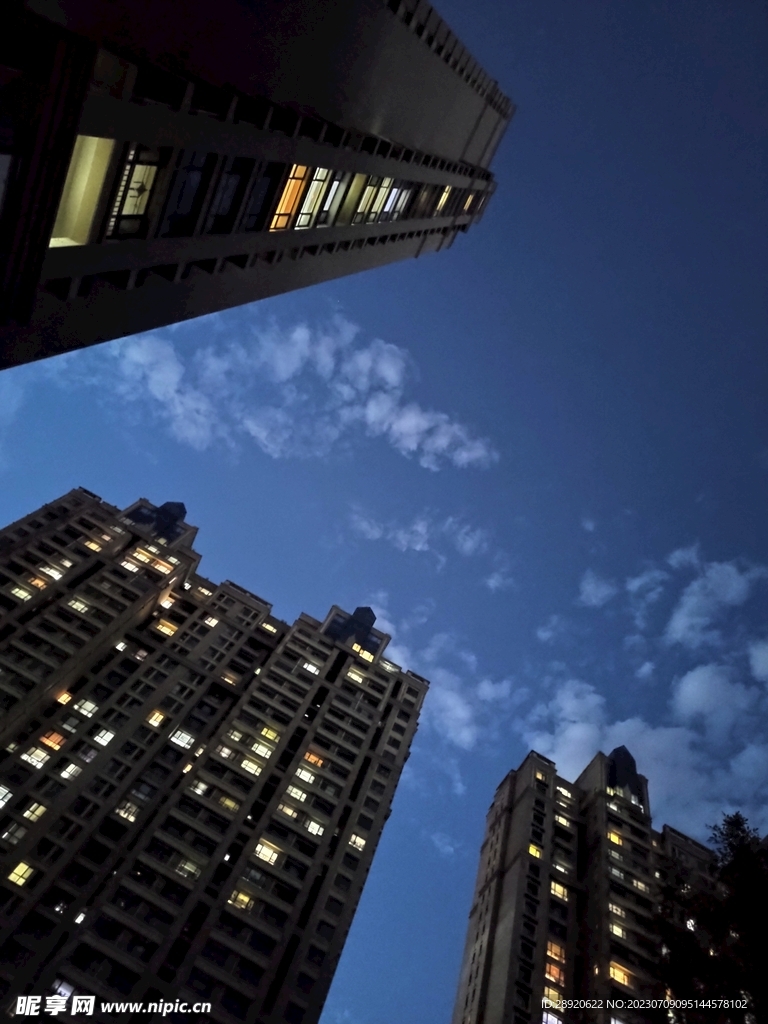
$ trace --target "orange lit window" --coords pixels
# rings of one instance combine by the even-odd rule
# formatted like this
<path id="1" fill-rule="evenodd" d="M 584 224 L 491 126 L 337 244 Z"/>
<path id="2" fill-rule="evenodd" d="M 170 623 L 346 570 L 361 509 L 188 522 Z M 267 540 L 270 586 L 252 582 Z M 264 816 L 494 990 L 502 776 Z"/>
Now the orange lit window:
<path id="1" fill-rule="evenodd" d="M 547 956 L 553 959 L 561 962 L 565 962 L 565 949 L 557 943 L 548 940 L 547 947 Z"/>
<path id="2" fill-rule="evenodd" d="M 305 752 L 304 759 L 317 767 L 322 767 L 323 763 L 323 759 L 311 751 Z"/>
<path id="3" fill-rule="evenodd" d="M 289 176 L 285 184 L 270 225 L 270 231 L 281 230 L 289 228 L 299 205 L 309 174 L 308 166 L 293 164 Z"/>
<path id="4" fill-rule="evenodd" d="M 546 979 L 560 985 L 564 985 L 565 981 L 565 973 L 562 968 L 548 962 L 545 967 L 545 975 Z"/>
<path id="5" fill-rule="evenodd" d="M 54 731 L 50 731 L 39 738 L 41 743 L 55 750 L 60 749 L 66 741 L 62 735 Z"/>
<path id="6" fill-rule="evenodd" d="M 627 987 L 632 987 L 632 976 L 629 971 L 628 971 L 616 962 L 610 962 L 610 978 Z"/>

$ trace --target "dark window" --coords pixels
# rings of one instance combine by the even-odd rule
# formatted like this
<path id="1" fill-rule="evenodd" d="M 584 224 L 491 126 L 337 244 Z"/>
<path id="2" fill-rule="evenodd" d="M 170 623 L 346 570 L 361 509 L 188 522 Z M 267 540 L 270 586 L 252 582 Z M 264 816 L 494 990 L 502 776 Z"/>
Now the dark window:
<path id="1" fill-rule="evenodd" d="M 242 226 L 244 231 L 256 231 L 264 229 L 276 194 L 286 170 L 286 165 L 279 163 L 270 163 L 257 178 L 251 192 Z"/>
<path id="2" fill-rule="evenodd" d="M 227 233 L 232 231 L 246 189 L 254 167 L 254 160 L 237 157 L 230 161 L 219 179 L 214 198 L 208 214 L 205 230 L 210 233 Z"/>
<path id="3" fill-rule="evenodd" d="M 118 178 L 106 231 L 107 239 L 146 238 L 149 223 L 148 209 L 158 171 L 162 161 L 161 152 L 138 144 L 128 144 L 125 156 Z"/>
<path id="4" fill-rule="evenodd" d="M 191 236 L 194 232 L 210 178 L 216 165 L 216 154 L 193 151 L 182 154 L 170 189 L 160 232 L 164 237 L 178 237 Z"/>

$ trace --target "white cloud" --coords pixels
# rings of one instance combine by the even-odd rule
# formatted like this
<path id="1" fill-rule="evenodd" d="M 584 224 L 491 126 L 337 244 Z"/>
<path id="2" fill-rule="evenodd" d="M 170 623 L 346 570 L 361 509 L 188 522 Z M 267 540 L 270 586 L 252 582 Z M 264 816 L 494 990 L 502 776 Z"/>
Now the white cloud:
<path id="1" fill-rule="evenodd" d="M 646 661 L 636 670 L 635 675 L 637 679 L 644 680 L 649 679 L 653 674 L 655 666 L 652 661 Z"/>
<path id="2" fill-rule="evenodd" d="M 456 852 L 457 848 L 457 843 L 444 833 L 440 832 L 435 832 L 430 835 L 430 839 L 437 850 L 442 856 L 449 857 L 453 856 Z"/>
<path id="3" fill-rule="evenodd" d="M 539 640 L 544 643 L 549 643 L 564 632 L 564 620 L 559 614 L 552 614 L 545 624 L 537 628 L 536 635 Z"/>
<path id="4" fill-rule="evenodd" d="M 698 567 L 700 563 L 699 545 L 697 543 L 685 548 L 680 548 L 675 550 L 667 557 L 667 561 L 670 566 L 676 569 L 687 567 Z"/>
<path id="5" fill-rule="evenodd" d="M 768 638 L 751 644 L 749 648 L 749 656 L 751 671 L 755 679 L 762 682 L 768 682 Z"/>
<path id="6" fill-rule="evenodd" d="M 669 573 L 659 569 L 651 568 L 625 581 L 625 587 L 629 595 L 630 605 L 632 609 L 636 628 L 640 630 L 645 629 L 648 623 L 648 614 L 650 606 L 658 601 L 663 596 L 665 584 L 670 578 Z"/>
<path id="7" fill-rule="evenodd" d="M 596 523 L 594 519 L 587 516 L 583 516 L 581 520 L 581 526 L 583 530 L 590 533 L 594 532 L 596 528 Z"/>
<path id="8" fill-rule="evenodd" d="M 203 451 L 217 441 L 250 437 L 265 454 L 275 459 L 323 455 L 356 432 L 385 440 L 399 453 L 434 471 L 444 466 L 486 468 L 499 460 L 495 447 L 444 412 L 426 409 L 405 395 L 410 379 L 410 360 L 406 350 L 377 339 L 365 344 L 359 339 L 359 329 L 339 316 L 323 329 L 301 324 L 285 329 L 274 323 L 264 328 L 243 321 L 243 312 L 228 314 L 244 341 L 221 341 L 211 329 L 206 347 L 189 349 L 176 343 L 180 332 L 147 334 L 114 342 L 81 356 L 78 363 L 62 362 L 51 378 L 62 385 L 98 386 L 125 401 L 142 404 L 159 419 L 166 422 L 174 439 Z"/>
<path id="9" fill-rule="evenodd" d="M 507 589 L 514 586 L 514 578 L 503 569 L 497 569 L 484 579 L 485 586 L 494 593 Z"/>
<path id="10" fill-rule="evenodd" d="M 596 608 L 601 607 L 609 601 L 619 592 L 615 584 L 599 576 L 589 568 L 584 574 L 581 581 L 578 602 L 584 606 Z"/>
<path id="11" fill-rule="evenodd" d="M 722 740 L 739 717 L 754 705 L 758 693 L 737 682 L 732 681 L 730 668 L 715 664 L 699 665 L 688 672 L 675 684 L 672 700 L 673 711 L 680 720 L 689 723 L 701 718 L 709 735 Z"/>
<path id="12" fill-rule="evenodd" d="M 478 683 L 477 690 L 477 695 L 481 701 L 491 702 L 502 701 L 510 696 L 512 683 L 508 678 L 495 683 L 488 679 L 483 679 Z"/>
<path id="13" fill-rule="evenodd" d="M 685 589 L 673 612 L 666 629 L 666 641 L 671 644 L 680 644 L 691 649 L 695 649 L 705 644 L 717 644 L 720 640 L 720 632 L 713 628 L 713 623 L 725 608 L 741 605 L 748 599 L 753 582 L 766 576 L 764 568 L 758 568 L 742 571 L 732 562 L 712 562 L 701 567 L 700 574 Z"/>

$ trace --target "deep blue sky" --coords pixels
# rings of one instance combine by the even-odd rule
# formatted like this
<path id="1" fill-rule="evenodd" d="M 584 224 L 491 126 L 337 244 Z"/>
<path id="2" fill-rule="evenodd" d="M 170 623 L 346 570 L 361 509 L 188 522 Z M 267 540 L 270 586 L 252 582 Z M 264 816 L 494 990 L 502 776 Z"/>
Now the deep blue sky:
<path id="1" fill-rule="evenodd" d="M 394 634 L 392 657 L 433 680 L 424 718 L 330 996 L 322 1024 L 445 1024 L 450 1015 L 485 811 L 498 781 L 533 745 L 573 778 L 595 751 L 626 742 L 649 778 L 655 818 L 705 838 L 707 824 L 737 805 L 767 831 L 768 538 L 765 530 L 768 471 L 766 263 L 766 30 L 764 5 L 747 1 L 646 3 L 445 1 L 439 11 L 520 107 L 494 164 L 499 187 L 483 223 L 445 253 L 0 375 L 0 521 L 9 521 L 80 483 L 112 502 L 183 500 L 199 532 L 203 572 L 253 588 L 284 618 L 370 602 Z"/>

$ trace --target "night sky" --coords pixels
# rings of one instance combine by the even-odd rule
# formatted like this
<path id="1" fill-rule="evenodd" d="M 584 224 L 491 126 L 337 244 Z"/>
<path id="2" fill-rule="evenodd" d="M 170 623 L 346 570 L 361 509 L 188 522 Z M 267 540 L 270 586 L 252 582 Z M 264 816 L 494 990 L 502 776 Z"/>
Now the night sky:
<path id="1" fill-rule="evenodd" d="M 272 602 L 275 614 L 291 622 L 302 610 L 322 619 L 331 604 L 370 604 L 393 639 L 388 656 L 433 681 L 422 722 L 323 1016 L 323 1024 L 446 1024 L 450 1017 L 485 813 L 499 780 L 534 747 L 573 779 L 595 752 L 626 743 L 649 780 L 653 817 L 703 839 L 722 812 L 739 808 L 764 832 L 768 829 L 768 638 L 766 210 L 767 44 L 764 4 L 746 0 L 650 2 L 445 0 L 438 10 L 519 108 L 493 165 L 499 186 L 483 221 L 445 252 L 0 375 L 0 522 L 7 523 L 80 484 L 123 507 L 137 498 L 185 502 L 210 579 L 232 579 Z"/>

